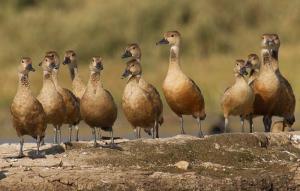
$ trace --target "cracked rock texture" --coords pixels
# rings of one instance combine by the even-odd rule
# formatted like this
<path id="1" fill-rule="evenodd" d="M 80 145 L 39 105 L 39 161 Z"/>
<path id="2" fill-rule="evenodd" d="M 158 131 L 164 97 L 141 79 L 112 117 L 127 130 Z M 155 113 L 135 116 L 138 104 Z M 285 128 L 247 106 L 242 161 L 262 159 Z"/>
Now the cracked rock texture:
<path id="1" fill-rule="evenodd" d="M 14 158 L 18 151 L 18 144 L 0 144 L 0 153 L 1 157 L 0 186 L 0 191 L 11 190 L 94 190 L 225 190 L 300 190 L 300 132 L 288 133 L 268 134 L 262 133 L 246 134 L 225 134 L 208 136 L 201 139 L 195 137 L 179 135 L 174 137 L 152 140 L 152 139 L 130 140 L 120 139 L 116 140 L 117 145 L 113 149 L 102 141 L 97 148 L 92 147 L 92 142 L 67 143 L 61 146 L 46 144 L 42 149 L 46 158 L 34 158 L 35 144 L 25 144 L 25 158 L 19 159 Z M 180 161 L 187 161 L 190 167 L 185 170 L 177 168 L 175 164 Z"/>

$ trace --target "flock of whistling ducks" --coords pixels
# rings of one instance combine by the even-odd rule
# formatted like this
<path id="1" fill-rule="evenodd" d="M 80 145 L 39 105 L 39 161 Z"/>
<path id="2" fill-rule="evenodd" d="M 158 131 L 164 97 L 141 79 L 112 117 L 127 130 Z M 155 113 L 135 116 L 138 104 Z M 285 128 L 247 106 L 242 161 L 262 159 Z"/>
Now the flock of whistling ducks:
<path id="1" fill-rule="evenodd" d="M 20 140 L 19 158 L 23 156 L 24 135 L 29 135 L 37 140 L 37 155 L 39 155 L 39 148 L 44 139 L 47 125 L 52 124 L 54 128 L 54 143 L 61 144 L 61 127 L 64 123 L 69 125 L 69 141 L 72 142 L 72 128 L 76 128 L 76 142 L 79 138 L 78 124 L 82 120 L 91 127 L 95 146 L 97 146 L 97 135 L 101 140 L 101 130 L 111 132 L 111 146 L 114 146 L 113 125 L 117 118 L 117 106 L 110 92 L 104 88 L 101 82 L 100 73 L 104 69 L 102 57 L 93 57 L 89 65 L 90 77 L 86 86 L 81 79 L 78 70 L 76 54 L 73 50 L 67 50 L 64 56 L 63 64 L 68 66 L 72 82 L 72 91 L 61 87 L 58 82 L 58 75 L 61 61 L 57 52 L 53 51 L 47 52 L 39 65 L 43 71 L 43 86 L 38 96 L 34 97 L 31 91 L 28 75 L 36 70 L 32 67 L 32 60 L 28 57 L 23 57 L 18 69 L 19 81 L 18 89 L 11 106 L 11 112 L 13 125 Z M 254 130 L 252 118 L 258 116 L 263 116 L 263 121 L 266 133 L 271 131 L 276 132 L 290 130 L 295 120 L 295 97 L 291 86 L 280 72 L 278 56 L 280 41 L 277 34 L 263 34 L 261 44 L 261 61 L 256 54 L 250 54 L 246 60 L 238 59 L 233 67 L 235 82 L 232 86 L 226 89 L 221 100 L 221 105 L 225 120 L 225 133 L 228 127 L 230 115 L 240 116 L 242 130 L 244 133 L 244 120 L 249 121 L 251 134 Z M 122 109 L 127 119 L 134 129 L 137 138 L 141 138 L 141 128 L 154 138 L 159 138 L 159 127 L 164 123 L 163 112 L 163 103 L 157 89 L 142 77 L 141 49 L 138 44 L 134 43 L 127 46 L 122 56 L 123 59 L 130 58 L 121 77 L 127 80 L 122 99 Z M 199 137 L 203 137 L 201 123 L 206 117 L 204 97 L 200 89 L 195 82 L 181 71 L 180 58 L 181 35 L 177 30 L 164 33 L 163 39 L 155 44 L 160 45 L 166 44 L 170 46 L 170 54 L 168 71 L 162 86 L 164 95 L 169 106 L 180 119 L 180 133 L 185 134 L 183 123 L 183 115 L 191 115 L 196 119 L 199 130 Z M 272 116 L 279 116 L 284 120 L 275 122 L 272 127 Z"/>

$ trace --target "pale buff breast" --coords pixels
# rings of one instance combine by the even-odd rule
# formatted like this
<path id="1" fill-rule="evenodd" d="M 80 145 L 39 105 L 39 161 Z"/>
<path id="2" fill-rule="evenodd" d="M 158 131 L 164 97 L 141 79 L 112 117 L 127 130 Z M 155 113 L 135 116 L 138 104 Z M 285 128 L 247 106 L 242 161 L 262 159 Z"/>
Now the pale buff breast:
<path id="1" fill-rule="evenodd" d="M 112 127 L 117 117 L 117 108 L 112 96 L 109 92 L 101 87 L 96 88 L 98 89 L 88 88 L 87 88 L 81 100 L 80 106 L 81 114 L 83 118 L 90 126 L 107 127 Z"/>
<path id="2" fill-rule="evenodd" d="M 85 92 L 86 87 L 85 86 L 81 79 L 77 77 L 75 77 L 72 83 L 72 87 L 74 95 L 80 99 L 81 99 L 83 95 Z"/>
<path id="3" fill-rule="evenodd" d="M 44 132 L 46 128 L 46 117 L 43 109 L 41 104 L 39 103 L 37 99 L 33 97 L 30 91 L 27 92 L 23 91 L 18 91 L 18 92 L 15 97 L 11 106 L 11 111 L 13 123 L 13 127 L 16 129 L 18 136 L 23 135 L 30 135 L 35 138 L 36 138 L 37 135 L 44 136 Z"/>
<path id="4" fill-rule="evenodd" d="M 129 82 L 126 86 L 123 94 L 122 101 L 122 108 L 127 119 L 134 127 L 138 126 L 146 128 L 148 127 L 152 127 L 154 123 L 155 119 L 155 112 L 153 103 L 149 95 L 146 94 L 144 90 L 140 88 L 138 84 L 134 82 Z"/>
<path id="5" fill-rule="evenodd" d="M 258 77 L 254 82 L 254 91 L 255 93 L 260 95 L 263 99 L 267 101 L 267 100 L 272 99 L 275 97 L 278 92 L 279 88 L 279 81 L 277 77 L 273 71 L 268 71 L 270 72 L 265 72 L 258 76 Z"/>
<path id="6" fill-rule="evenodd" d="M 279 81 L 277 77 L 273 71 L 267 71 L 265 72 L 261 72 L 257 79 L 253 82 L 253 89 L 255 94 L 254 109 L 254 114 L 260 115 L 264 115 L 271 112 L 274 107 L 275 104 L 279 97 Z"/>
<path id="7" fill-rule="evenodd" d="M 253 110 L 253 105 L 255 97 L 254 96 L 253 90 L 252 90 L 244 79 L 242 79 L 236 83 L 230 88 L 225 92 L 222 98 L 222 104 L 223 111 L 225 116 L 232 115 L 246 115 L 250 114 Z"/>
<path id="8" fill-rule="evenodd" d="M 185 76 L 182 72 L 178 71 L 179 72 L 176 71 L 172 72 L 168 72 L 167 76 L 163 84 L 163 91 L 167 102 L 171 109 L 178 115 L 192 115 L 201 112 L 200 110 L 205 108 L 204 107 L 204 100 L 200 92 L 197 91 L 197 87 L 194 87 L 194 85 L 187 76 Z"/>
<path id="9" fill-rule="evenodd" d="M 47 117 L 47 122 L 56 125 L 61 125 L 63 122 L 65 114 L 65 104 L 64 104 L 62 96 L 58 93 L 53 83 L 47 82 L 45 82 L 38 97 L 36 98 L 39 100 L 43 107 Z"/>

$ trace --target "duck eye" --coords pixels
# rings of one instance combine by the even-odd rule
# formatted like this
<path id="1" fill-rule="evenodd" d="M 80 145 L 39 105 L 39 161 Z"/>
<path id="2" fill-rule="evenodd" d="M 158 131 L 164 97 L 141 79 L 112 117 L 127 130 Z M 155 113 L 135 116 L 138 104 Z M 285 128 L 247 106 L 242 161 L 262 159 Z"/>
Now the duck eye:
<path id="1" fill-rule="evenodd" d="M 136 49 L 136 47 L 133 47 L 133 49 Z"/>
<path id="2" fill-rule="evenodd" d="M 173 33 L 171 36 L 172 37 L 174 37 Z"/>
<path id="3" fill-rule="evenodd" d="M 72 53 L 72 56 L 75 56 L 75 53 Z"/>
<path id="4" fill-rule="evenodd" d="M 23 63 L 24 63 L 24 60 L 20 61 Z"/>

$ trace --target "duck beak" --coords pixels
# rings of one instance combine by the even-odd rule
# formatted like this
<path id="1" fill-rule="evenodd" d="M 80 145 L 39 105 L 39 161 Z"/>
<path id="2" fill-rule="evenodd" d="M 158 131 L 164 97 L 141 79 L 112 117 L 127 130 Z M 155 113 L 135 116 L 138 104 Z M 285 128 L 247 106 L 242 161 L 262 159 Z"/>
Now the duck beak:
<path id="1" fill-rule="evenodd" d="M 248 75 L 247 68 L 246 67 L 242 67 L 240 70 L 240 75 Z"/>
<path id="2" fill-rule="evenodd" d="M 27 67 L 28 70 L 34 72 L 35 72 L 35 70 L 32 66 L 32 64 L 28 64 Z"/>
<path id="3" fill-rule="evenodd" d="M 132 55 L 130 51 L 126 50 L 122 56 L 121 57 L 122 59 L 130 57 L 132 57 Z"/>
<path id="4" fill-rule="evenodd" d="M 251 68 L 252 65 L 250 61 L 248 59 L 245 64 L 246 69 L 247 68 Z"/>
<path id="5" fill-rule="evenodd" d="M 158 42 L 155 44 L 158 45 L 165 44 L 169 44 L 169 41 L 164 38 L 162 39 Z"/>
<path id="6" fill-rule="evenodd" d="M 126 69 L 125 69 L 124 73 L 122 75 L 121 79 L 127 78 L 130 74 L 130 71 Z"/>
<path id="7" fill-rule="evenodd" d="M 63 66 L 64 65 L 71 63 L 71 59 L 69 57 L 65 57 L 63 62 Z"/>
<path id="8" fill-rule="evenodd" d="M 102 64 L 99 62 L 96 64 L 96 68 L 99 70 L 103 70 L 104 69 Z"/>

